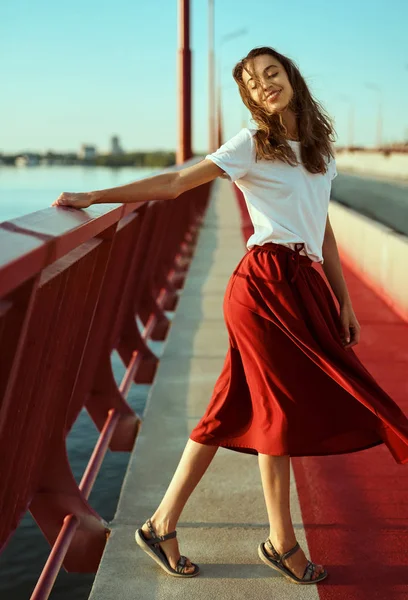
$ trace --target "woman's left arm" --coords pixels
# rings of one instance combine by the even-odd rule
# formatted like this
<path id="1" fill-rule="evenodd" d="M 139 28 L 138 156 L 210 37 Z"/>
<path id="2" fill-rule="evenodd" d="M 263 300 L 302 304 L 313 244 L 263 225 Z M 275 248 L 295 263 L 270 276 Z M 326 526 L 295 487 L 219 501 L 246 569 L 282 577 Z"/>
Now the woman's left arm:
<path id="1" fill-rule="evenodd" d="M 326 277 L 339 303 L 340 309 L 340 316 L 342 327 L 342 336 L 344 348 L 349 348 L 357 344 L 360 338 L 360 326 L 353 310 L 351 300 L 343 274 L 342 270 L 337 246 L 333 230 L 329 218 L 328 214 L 322 248 L 322 253 L 324 261 L 322 267 Z"/>

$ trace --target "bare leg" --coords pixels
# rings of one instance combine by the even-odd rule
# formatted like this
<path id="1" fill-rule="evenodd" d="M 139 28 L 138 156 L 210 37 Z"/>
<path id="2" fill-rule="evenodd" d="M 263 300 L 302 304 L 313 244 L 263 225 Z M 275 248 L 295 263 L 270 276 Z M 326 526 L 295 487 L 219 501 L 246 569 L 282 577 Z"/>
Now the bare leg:
<path id="1" fill-rule="evenodd" d="M 174 475 L 160 504 L 151 518 L 152 523 L 158 535 L 163 535 L 175 529 L 181 513 L 188 499 L 210 464 L 219 446 L 207 446 L 188 439 L 187 443 Z M 180 557 L 177 538 L 173 538 L 160 543 L 160 546 L 165 553 L 172 567 L 175 568 L 177 562 Z M 184 572 L 191 572 L 195 569 L 191 565 L 191 561 L 187 560 Z M 142 529 L 147 538 L 151 537 L 147 526 L 143 524 Z"/>
<path id="2" fill-rule="evenodd" d="M 270 539 L 277 552 L 281 554 L 292 548 L 297 542 L 290 514 L 290 459 L 289 455 L 281 456 L 274 456 L 262 454 L 258 454 L 258 459 L 270 527 Z M 284 565 L 288 568 L 300 579 L 303 575 L 308 562 L 302 548 L 283 561 Z M 322 565 L 318 565 L 311 579 L 316 579 L 320 572 L 324 570 Z M 266 553 L 272 555 L 267 546 L 265 546 Z"/>

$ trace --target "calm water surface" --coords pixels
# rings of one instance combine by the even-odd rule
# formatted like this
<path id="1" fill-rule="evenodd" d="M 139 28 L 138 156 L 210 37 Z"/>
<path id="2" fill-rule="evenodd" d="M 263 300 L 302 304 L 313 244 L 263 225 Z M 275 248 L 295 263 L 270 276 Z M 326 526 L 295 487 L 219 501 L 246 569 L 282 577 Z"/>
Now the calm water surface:
<path id="1" fill-rule="evenodd" d="M 0 222 L 14 218 L 49 207 L 53 200 L 63 191 L 89 191 L 123 185 L 157 172 L 150 169 L 127 168 L 111 169 L 100 167 L 66 166 L 46 166 L 19 168 L 0 166 Z M 49 554 L 50 547 L 29 512 L 23 519 L 0 558 L 0 600 L 28 600 Z M 120 491 L 129 458 L 129 453 L 113 453 L 108 451 L 90 497 L 89 502 L 105 520 L 112 521 L 115 512 Z M 83 409 L 67 440 L 67 450 L 75 479 L 79 483 L 99 434 L 87 413 Z M 61 571 L 50 597 L 53 600 L 87 600 L 95 574 L 78 574 Z M 129 392 L 128 400 L 135 411 L 142 416 L 150 386 L 134 385 Z M 112 359 L 116 381 L 120 383 L 125 370 L 117 354 L 113 354 Z M 153 349 L 160 356 L 160 344 Z"/>
<path id="2" fill-rule="evenodd" d="M 125 184 L 161 171 L 157 170 L 127 167 L 112 169 L 104 167 L 65 166 L 12 167 L 0 166 L 0 222 L 7 220 L 49 207 L 61 192 L 82 192 L 110 188 Z"/>

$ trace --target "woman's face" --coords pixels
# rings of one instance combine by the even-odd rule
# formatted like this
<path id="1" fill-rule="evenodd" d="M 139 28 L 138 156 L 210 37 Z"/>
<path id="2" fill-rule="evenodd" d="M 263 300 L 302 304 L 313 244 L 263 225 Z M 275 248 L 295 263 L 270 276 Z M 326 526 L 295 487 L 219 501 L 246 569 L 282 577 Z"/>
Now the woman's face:
<path id="1" fill-rule="evenodd" d="M 255 81 L 247 70 L 243 69 L 243 81 L 247 88 L 252 99 L 258 104 L 264 107 L 267 112 L 274 113 L 283 111 L 288 105 L 293 95 L 293 89 L 290 83 L 285 70 L 281 63 L 272 55 L 264 54 L 254 58 L 249 68 L 253 69 L 260 80 L 260 84 Z"/>

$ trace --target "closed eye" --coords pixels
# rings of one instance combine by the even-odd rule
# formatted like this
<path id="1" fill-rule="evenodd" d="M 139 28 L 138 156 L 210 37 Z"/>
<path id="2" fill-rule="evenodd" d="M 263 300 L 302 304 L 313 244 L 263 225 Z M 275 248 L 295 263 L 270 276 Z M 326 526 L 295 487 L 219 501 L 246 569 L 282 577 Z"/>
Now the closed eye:
<path id="1" fill-rule="evenodd" d="M 269 73 L 268 78 L 274 78 L 280 73 L 276 73 L 274 74 L 270 74 Z M 256 89 L 256 86 L 254 86 L 249 89 L 254 90 Z"/>

